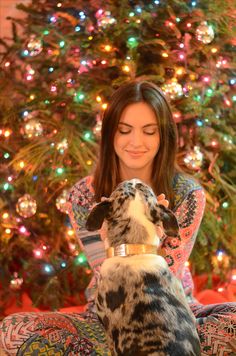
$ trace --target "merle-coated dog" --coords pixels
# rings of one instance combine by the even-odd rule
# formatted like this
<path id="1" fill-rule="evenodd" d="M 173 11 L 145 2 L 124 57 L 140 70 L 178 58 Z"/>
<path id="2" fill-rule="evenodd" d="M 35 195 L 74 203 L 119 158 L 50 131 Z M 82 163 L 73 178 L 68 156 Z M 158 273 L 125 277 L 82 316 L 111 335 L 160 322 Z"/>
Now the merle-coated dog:
<path id="1" fill-rule="evenodd" d="M 135 179 L 120 183 L 108 199 L 97 204 L 90 213 L 86 225 L 88 230 L 96 230 L 101 228 L 104 220 L 107 224 L 107 238 L 105 243 L 115 256 L 107 258 L 102 265 L 96 298 L 97 314 L 105 329 L 108 342 L 112 355 L 127 356 L 146 356 L 150 355 L 169 356 L 193 356 L 200 355 L 200 343 L 196 328 L 196 321 L 188 305 L 181 283 L 170 271 L 164 258 L 156 253 L 161 241 L 156 233 L 156 225 L 162 226 L 166 234 L 170 236 L 177 236 L 179 229 L 175 215 L 168 209 L 158 203 L 154 193 L 150 187 L 139 180 Z M 131 252 L 123 256 L 122 251 L 126 250 L 127 245 Z M 143 252 L 139 249 L 144 246 Z"/>

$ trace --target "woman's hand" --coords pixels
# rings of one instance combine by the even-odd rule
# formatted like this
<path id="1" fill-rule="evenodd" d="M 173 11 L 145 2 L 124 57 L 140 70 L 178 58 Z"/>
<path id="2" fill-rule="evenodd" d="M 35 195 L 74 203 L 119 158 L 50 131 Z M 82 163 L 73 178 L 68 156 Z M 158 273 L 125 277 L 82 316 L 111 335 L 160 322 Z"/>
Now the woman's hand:
<path id="1" fill-rule="evenodd" d="M 158 196 L 157 197 L 158 204 L 165 206 L 167 209 L 169 205 L 169 201 L 166 199 L 165 198 L 165 194 L 161 194 Z"/>

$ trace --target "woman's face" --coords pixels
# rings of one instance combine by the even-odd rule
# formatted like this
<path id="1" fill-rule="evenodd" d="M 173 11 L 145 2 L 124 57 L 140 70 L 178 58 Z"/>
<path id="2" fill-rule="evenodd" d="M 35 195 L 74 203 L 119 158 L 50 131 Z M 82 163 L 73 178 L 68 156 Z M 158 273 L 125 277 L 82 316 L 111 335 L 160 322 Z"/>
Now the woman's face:
<path id="1" fill-rule="evenodd" d="M 139 177 L 141 172 L 145 175 L 151 176 L 153 161 L 159 149 L 160 141 L 159 131 L 155 113 L 149 105 L 143 102 L 139 102 L 127 106 L 122 113 L 114 139 L 114 150 L 119 159 L 119 167 L 121 172 L 131 173 L 133 176 L 136 172 L 136 177 Z"/>

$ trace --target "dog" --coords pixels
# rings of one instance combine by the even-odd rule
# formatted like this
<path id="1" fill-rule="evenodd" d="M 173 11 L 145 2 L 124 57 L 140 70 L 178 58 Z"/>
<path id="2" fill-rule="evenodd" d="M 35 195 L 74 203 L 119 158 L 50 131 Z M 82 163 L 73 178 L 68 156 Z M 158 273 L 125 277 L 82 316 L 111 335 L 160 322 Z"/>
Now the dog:
<path id="1" fill-rule="evenodd" d="M 105 330 L 109 348 L 113 356 L 146 356 L 150 355 L 169 356 L 200 356 L 200 343 L 196 328 L 196 321 L 188 305 L 181 283 L 170 271 L 164 258 L 156 253 L 161 242 L 156 232 L 156 226 L 161 226 L 166 234 L 170 236 L 178 236 L 179 232 L 178 222 L 173 212 L 158 203 L 154 192 L 148 185 L 137 179 L 121 182 L 112 193 L 110 197 L 95 205 L 87 218 L 86 227 L 90 232 L 100 229 L 105 220 L 107 227 L 107 235 L 105 243 L 109 257 L 102 263 L 96 296 L 97 315 Z"/>

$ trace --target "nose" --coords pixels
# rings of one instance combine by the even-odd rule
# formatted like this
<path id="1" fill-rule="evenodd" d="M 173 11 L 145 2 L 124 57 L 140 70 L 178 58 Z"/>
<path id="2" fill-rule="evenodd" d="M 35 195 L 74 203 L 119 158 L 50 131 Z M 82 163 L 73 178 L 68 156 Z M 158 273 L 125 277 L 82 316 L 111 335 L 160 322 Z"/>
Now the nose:
<path id="1" fill-rule="evenodd" d="M 136 130 L 135 129 L 132 133 L 130 143 L 134 146 L 132 147 L 137 147 L 142 145 L 142 133 L 140 131 Z"/>

